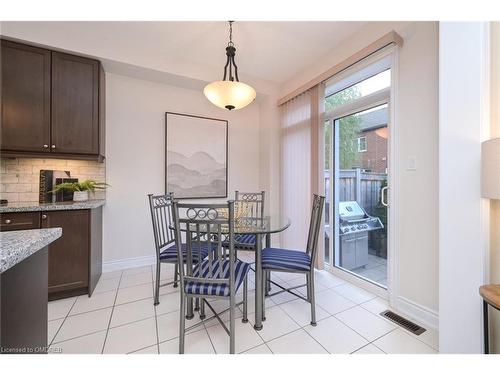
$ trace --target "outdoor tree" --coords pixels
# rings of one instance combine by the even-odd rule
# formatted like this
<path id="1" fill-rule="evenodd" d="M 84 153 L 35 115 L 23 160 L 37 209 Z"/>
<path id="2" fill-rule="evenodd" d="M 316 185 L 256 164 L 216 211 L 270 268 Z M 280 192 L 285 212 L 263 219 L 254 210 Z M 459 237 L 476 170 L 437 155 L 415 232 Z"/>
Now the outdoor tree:
<path id="1" fill-rule="evenodd" d="M 361 131 L 360 124 L 360 118 L 355 115 L 351 115 L 339 119 L 340 126 L 338 127 L 339 135 L 339 145 L 340 149 L 339 156 L 339 169 L 350 169 L 358 165 L 358 160 L 357 139 Z M 361 96 L 361 94 L 356 87 L 350 87 L 330 96 L 325 99 L 325 111 L 327 112 L 335 107 L 349 102 Z M 327 121 L 325 125 L 325 168 L 329 169 L 332 159 L 333 130 L 331 124 Z"/>

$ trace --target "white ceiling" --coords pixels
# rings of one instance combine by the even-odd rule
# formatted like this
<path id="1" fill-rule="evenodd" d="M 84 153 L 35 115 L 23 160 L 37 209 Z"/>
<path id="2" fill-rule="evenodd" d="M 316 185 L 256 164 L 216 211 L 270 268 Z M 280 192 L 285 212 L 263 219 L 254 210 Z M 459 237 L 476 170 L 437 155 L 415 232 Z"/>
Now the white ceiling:
<path id="1" fill-rule="evenodd" d="M 2 34 L 21 39 L 36 35 L 38 43 L 58 41 L 54 47 L 67 48 L 94 54 L 98 57 L 108 58 L 124 56 L 123 60 L 129 62 L 133 61 L 140 65 L 147 65 L 163 70 L 178 73 L 174 67 L 182 66 L 186 69 L 199 70 L 203 67 L 219 72 L 221 79 L 225 62 L 225 49 L 228 39 L 228 27 L 226 22 L 178 22 L 2 22 Z M 235 22 L 233 26 L 233 38 L 236 48 L 236 62 L 239 68 L 240 80 L 245 81 L 245 75 L 281 84 L 306 68 L 317 59 L 330 52 L 340 43 L 363 26 L 364 22 Z"/>
<path id="2" fill-rule="evenodd" d="M 306 68 L 308 64 L 330 51 L 337 45 L 361 26 L 362 22 L 234 22 L 233 27 L 233 39 L 237 50 L 235 59 L 241 73 L 240 79 L 247 74 L 267 80 L 280 83 L 286 81 L 294 74 Z M 207 64 L 214 67 L 220 67 L 221 72 L 226 59 L 225 50 L 228 39 L 228 27 L 226 22 L 170 22 L 164 23 L 141 24 L 139 28 L 144 31 L 150 33 L 152 42 L 156 44 L 153 39 L 180 59 L 199 64 Z"/>

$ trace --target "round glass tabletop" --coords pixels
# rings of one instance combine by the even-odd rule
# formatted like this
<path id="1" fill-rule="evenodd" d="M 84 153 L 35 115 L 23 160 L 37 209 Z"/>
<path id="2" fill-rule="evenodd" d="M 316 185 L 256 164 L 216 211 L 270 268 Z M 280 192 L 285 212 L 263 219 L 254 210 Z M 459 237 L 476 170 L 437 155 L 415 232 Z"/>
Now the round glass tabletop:
<path id="1" fill-rule="evenodd" d="M 278 215 L 269 215 L 259 219 L 257 218 L 252 218 L 242 217 L 235 220 L 235 234 L 262 234 L 275 233 L 283 231 L 289 227 L 291 223 L 288 217 L 277 214 Z"/>
<path id="2" fill-rule="evenodd" d="M 262 217 L 264 218 L 240 217 L 235 220 L 234 234 L 266 234 L 277 233 L 286 230 L 291 224 L 289 219 L 285 216 L 277 214 L 273 214 Z M 225 224 L 221 228 L 223 233 L 227 233 L 228 228 Z M 194 233 L 197 225 L 193 224 L 190 228 Z M 181 224 L 181 230 L 186 232 L 186 227 Z M 203 225 L 200 225 L 199 230 L 204 231 Z"/>

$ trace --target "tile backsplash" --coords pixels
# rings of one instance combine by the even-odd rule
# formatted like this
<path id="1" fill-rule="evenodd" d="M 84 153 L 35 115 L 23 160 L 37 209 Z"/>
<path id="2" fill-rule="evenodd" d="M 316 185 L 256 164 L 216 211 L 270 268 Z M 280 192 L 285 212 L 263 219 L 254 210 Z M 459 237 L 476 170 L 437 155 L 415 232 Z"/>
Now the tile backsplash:
<path id="1" fill-rule="evenodd" d="M 70 171 L 72 177 L 78 178 L 80 182 L 86 179 L 93 179 L 99 182 L 105 182 L 105 163 L 100 163 L 92 161 L 49 159 L 27 158 L 0 158 L 0 199 L 6 199 L 10 202 L 29 202 L 38 201 L 39 197 L 39 173 L 41 169 Z M 91 199 L 105 199 L 105 191 L 97 191 Z"/>

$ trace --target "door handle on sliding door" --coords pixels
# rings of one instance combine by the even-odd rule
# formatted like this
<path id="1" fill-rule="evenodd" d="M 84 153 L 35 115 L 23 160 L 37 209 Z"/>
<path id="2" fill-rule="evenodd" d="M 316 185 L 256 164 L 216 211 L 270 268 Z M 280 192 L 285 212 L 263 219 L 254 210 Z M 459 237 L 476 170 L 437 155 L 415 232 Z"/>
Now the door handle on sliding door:
<path id="1" fill-rule="evenodd" d="M 383 206 L 388 207 L 388 204 L 386 199 L 388 190 L 388 186 L 386 186 L 381 189 L 381 202 Z"/>

